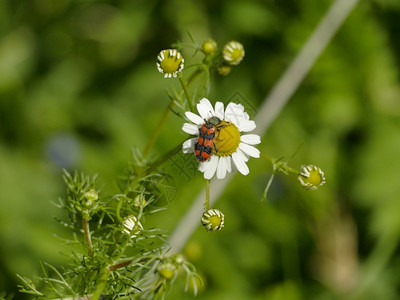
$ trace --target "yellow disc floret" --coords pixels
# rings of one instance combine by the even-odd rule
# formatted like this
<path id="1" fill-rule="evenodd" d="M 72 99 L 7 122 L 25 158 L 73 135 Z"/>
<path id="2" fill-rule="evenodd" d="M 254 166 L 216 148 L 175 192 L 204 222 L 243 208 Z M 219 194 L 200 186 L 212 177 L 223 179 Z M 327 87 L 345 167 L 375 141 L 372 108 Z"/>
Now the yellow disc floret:
<path id="1" fill-rule="evenodd" d="M 238 128 L 233 123 L 226 121 L 221 121 L 219 125 L 217 126 L 217 130 L 214 141 L 215 147 L 213 153 L 219 156 L 226 156 L 230 155 L 236 151 L 240 143 L 240 132 Z"/>

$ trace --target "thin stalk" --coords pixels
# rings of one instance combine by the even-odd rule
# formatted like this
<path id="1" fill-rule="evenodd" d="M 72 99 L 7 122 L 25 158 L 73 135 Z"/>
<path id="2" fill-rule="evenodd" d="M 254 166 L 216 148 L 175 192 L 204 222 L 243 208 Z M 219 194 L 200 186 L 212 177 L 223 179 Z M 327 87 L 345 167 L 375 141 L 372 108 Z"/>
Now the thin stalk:
<path id="1" fill-rule="evenodd" d="M 121 223 L 122 219 L 120 213 L 122 207 L 123 201 L 124 200 L 119 200 L 118 207 L 117 205 L 116 214 L 117 218 Z"/>
<path id="2" fill-rule="evenodd" d="M 187 86 L 190 86 L 193 81 L 203 72 L 203 68 L 198 68 L 189 78 L 187 81 Z"/>
<path id="3" fill-rule="evenodd" d="M 111 271 L 121 268 L 128 266 L 132 263 L 132 260 L 126 260 L 128 261 L 124 261 L 113 265 L 108 267 L 108 270 Z"/>
<path id="4" fill-rule="evenodd" d="M 190 95 L 188 90 L 187 85 L 184 80 L 182 76 L 179 76 L 179 78 L 181 85 L 183 89 L 189 105 L 191 111 L 194 112 L 196 112 L 195 111 L 191 96 Z"/>
<path id="5" fill-rule="evenodd" d="M 210 180 L 206 180 L 206 193 L 205 208 L 206 211 L 209 210 L 209 206 L 210 194 Z"/>
<path id="6" fill-rule="evenodd" d="M 265 189 L 262 197 L 262 201 L 266 201 L 267 199 L 267 194 L 274 178 L 275 174 L 276 173 L 272 173 L 272 174 L 269 180 Z"/>
<path id="7" fill-rule="evenodd" d="M 93 255 L 92 244 L 91 240 L 91 236 L 90 232 L 88 219 L 84 218 L 82 223 L 84 232 L 85 240 L 86 244 L 88 249 L 89 257 L 92 257 Z"/>
<path id="8" fill-rule="evenodd" d="M 158 167 L 169 160 L 171 157 L 177 154 L 181 151 L 182 151 L 182 143 L 179 143 L 178 145 L 166 153 L 164 154 L 150 165 L 150 166 L 147 170 L 146 174 L 148 174 L 155 170 Z"/>
<path id="9" fill-rule="evenodd" d="M 169 105 L 167 106 L 162 115 L 158 123 L 149 140 L 143 151 L 143 156 L 146 157 L 149 153 L 153 146 L 160 132 L 170 113 L 175 104 L 173 101 L 170 101 Z"/>
<path id="10" fill-rule="evenodd" d="M 274 169 L 274 173 L 277 172 L 281 172 L 287 175 L 289 174 L 298 175 L 299 175 L 299 170 L 289 167 L 286 163 L 286 162 L 279 160 L 281 159 L 276 159 L 270 156 L 263 153 L 260 154 L 260 155 L 272 163 Z"/>
<path id="11" fill-rule="evenodd" d="M 99 300 L 103 293 L 106 287 L 108 277 L 110 273 L 110 271 L 108 267 L 103 267 L 100 271 L 100 275 L 98 280 L 94 291 L 90 299 L 93 300 Z"/>

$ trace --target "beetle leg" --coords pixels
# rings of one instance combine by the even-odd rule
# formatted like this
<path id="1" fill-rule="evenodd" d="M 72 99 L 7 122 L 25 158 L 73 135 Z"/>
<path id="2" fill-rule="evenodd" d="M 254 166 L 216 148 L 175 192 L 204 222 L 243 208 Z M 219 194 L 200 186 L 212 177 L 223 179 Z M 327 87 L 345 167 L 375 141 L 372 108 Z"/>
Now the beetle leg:
<path id="1" fill-rule="evenodd" d="M 215 151 L 216 152 L 218 152 L 217 147 L 214 141 L 213 143 Z"/>

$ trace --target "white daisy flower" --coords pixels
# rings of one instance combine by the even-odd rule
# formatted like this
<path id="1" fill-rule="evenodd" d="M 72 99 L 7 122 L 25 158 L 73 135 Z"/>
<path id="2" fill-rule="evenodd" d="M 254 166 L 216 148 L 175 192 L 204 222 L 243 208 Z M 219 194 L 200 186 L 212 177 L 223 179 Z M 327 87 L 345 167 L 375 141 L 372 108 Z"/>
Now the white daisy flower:
<path id="1" fill-rule="evenodd" d="M 246 163 L 250 157 L 258 158 L 260 155 L 260 151 L 252 145 L 261 143 L 260 136 L 253 134 L 243 134 L 251 131 L 256 128 L 255 122 L 249 119 L 249 115 L 244 111 L 244 107 L 240 104 L 233 103 L 229 103 L 225 110 L 223 102 L 216 102 L 215 109 L 207 98 L 203 98 L 197 105 L 198 115 L 191 112 L 186 112 L 185 115 L 193 123 L 184 123 L 182 129 L 186 133 L 197 136 L 188 140 L 183 143 L 183 153 L 195 153 L 195 154 L 200 163 L 198 169 L 203 172 L 205 179 L 211 179 L 216 173 L 217 179 L 222 179 L 226 176 L 227 172 L 232 172 L 236 166 L 238 171 L 244 175 L 249 174 L 249 169 Z"/>

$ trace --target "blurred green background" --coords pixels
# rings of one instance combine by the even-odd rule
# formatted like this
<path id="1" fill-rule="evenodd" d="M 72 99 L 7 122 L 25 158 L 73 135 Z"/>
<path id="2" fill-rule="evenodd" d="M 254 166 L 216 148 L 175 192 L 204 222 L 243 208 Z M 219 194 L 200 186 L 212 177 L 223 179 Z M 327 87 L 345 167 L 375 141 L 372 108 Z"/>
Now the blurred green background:
<path id="1" fill-rule="evenodd" d="M 254 108 L 253 114 L 292 60 L 333 1 L 290 0 L 204 1 L 175 0 L 115 1 L 76 0 L 2 0 L 0 7 L 0 290 L 15 293 L 15 299 L 30 299 L 17 293 L 17 274 L 32 276 L 40 273 L 40 260 L 60 266 L 68 263 L 62 244 L 54 235 L 68 235 L 53 218 L 62 214 L 51 202 L 64 195 L 65 190 L 61 177 L 61 169 L 78 169 L 90 174 L 98 173 L 103 192 L 116 192 L 115 180 L 130 160 L 132 146 L 143 148 L 168 102 L 165 90 L 178 82 L 164 79 L 155 66 L 157 53 L 178 40 L 188 41 L 188 30 L 199 43 L 212 36 L 221 46 L 231 40 L 238 40 L 245 46 L 246 58 L 228 77 L 212 77 L 211 102 L 235 100 L 238 95 Z M 225 228 L 217 233 L 208 233 L 199 227 L 186 246 L 184 253 L 197 268 L 206 283 L 196 299 L 400 299 L 400 183 L 400 79 L 400 0 L 373 0 L 360 2 L 262 140 L 260 151 L 275 157 L 290 157 L 304 141 L 303 147 L 289 165 L 316 164 L 325 171 L 327 183 L 317 191 L 304 191 L 293 177 L 277 176 L 272 185 L 267 203 L 259 201 L 272 170 L 268 161 L 250 159 L 250 176 L 236 176 L 215 206 L 225 213 Z M 168 210 L 148 219 L 146 226 L 157 226 L 171 232 L 204 185 L 201 174 L 187 176 L 167 162 L 166 170 L 172 173 L 176 195 L 167 202 Z M 163 130 L 151 155 L 155 157 L 174 147 L 187 136 L 181 130 L 182 120 L 172 114 Z M 180 279 L 169 299 L 193 299 L 193 295 L 183 293 L 185 281 Z M 187 64 L 200 61 L 201 57 L 189 49 L 183 53 Z"/>

